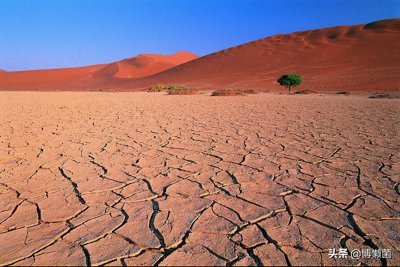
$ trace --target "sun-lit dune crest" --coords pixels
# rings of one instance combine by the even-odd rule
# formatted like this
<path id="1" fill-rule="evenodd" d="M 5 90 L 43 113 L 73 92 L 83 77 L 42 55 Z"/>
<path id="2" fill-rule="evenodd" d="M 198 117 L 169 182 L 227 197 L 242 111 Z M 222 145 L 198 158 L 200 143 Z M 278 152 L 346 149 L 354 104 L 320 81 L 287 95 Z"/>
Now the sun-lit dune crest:
<path id="1" fill-rule="evenodd" d="M 364 26 L 364 29 L 381 30 L 385 30 L 400 31 L 400 19 L 385 19 L 387 20 L 382 20 L 369 23 Z"/>
<path id="2" fill-rule="evenodd" d="M 171 55 L 151 54 L 143 54 L 116 62 L 107 65 L 102 68 L 94 73 L 92 77 L 99 78 L 105 77 L 126 78 L 138 78 L 147 76 L 166 70 L 170 68 L 189 61 L 197 58 L 198 56 L 188 52 L 179 52 Z"/>

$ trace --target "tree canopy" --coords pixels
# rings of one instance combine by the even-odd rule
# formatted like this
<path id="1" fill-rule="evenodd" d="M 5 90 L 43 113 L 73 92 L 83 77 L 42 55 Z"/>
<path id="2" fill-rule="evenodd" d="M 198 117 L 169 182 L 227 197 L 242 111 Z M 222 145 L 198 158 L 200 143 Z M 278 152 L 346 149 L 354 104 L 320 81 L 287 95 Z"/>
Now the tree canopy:
<path id="1" fill-rule="evenodd" d="M 296 74 L 284 74 L 286 75 L 282 75 L 278 80 L 278 83 L 282 86 L 284 86 L 289 89 L 289 93 L 291 88 L 292 87 L 299 86 L 303 81 L 302 77 L 300 75 Z"/>

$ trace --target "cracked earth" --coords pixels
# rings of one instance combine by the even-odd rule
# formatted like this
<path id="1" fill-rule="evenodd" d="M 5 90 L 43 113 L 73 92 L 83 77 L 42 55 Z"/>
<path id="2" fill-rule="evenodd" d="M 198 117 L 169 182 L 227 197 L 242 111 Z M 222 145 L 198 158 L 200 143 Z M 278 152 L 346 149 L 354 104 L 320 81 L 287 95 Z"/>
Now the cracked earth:
<path id="1" fill-rule="evenodd" d="M 370 99 L 360 96 L 331 96 L 309 95 L 295 96 L 262 94 L 243 97 L 167 96 L 156 93 L 58 93 L 0 92 L 0 265 L 288 265 L 399 265 L 400 236 L 399 232 L 400 122 L 400 99 Z M 392 249 L 392 259 L 329 259 L 327 250 L 340 247 L 355 249 Z"/>

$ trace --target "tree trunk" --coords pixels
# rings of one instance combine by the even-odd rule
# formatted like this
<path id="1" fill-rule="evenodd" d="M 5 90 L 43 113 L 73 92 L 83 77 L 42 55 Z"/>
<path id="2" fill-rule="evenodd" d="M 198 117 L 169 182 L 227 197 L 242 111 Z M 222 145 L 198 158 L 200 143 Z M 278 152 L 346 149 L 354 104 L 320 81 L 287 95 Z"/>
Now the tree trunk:
<path id="1" fill-rule="evenodd" d="M 291 90 L 291 86 L 289 86 L 288 88 L 289 90 L 289 94 Z"/>

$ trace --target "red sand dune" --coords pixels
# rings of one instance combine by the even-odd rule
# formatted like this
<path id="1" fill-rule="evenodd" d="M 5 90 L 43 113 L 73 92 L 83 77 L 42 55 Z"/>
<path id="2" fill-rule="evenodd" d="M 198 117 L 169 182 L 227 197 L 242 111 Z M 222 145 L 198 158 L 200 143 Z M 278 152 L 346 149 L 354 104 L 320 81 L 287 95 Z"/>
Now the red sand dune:
<path id="1" fill-rule="evenodd" d="M 90 86 L 94 89 L 108 83 L 108 80 L 114 81 L 120 78 L 136 78 L 148 76 L 194 59 L 199 57 L 189 52 L 179 52 L 171 55 L 145 54 L 108 64 L 101 64 L 97 65 L 73 68 L 66 68 L 42 70 L 8 72 L 0 73 L 0 89 L 7 90 L 63 90 L 86 89 Z"/>
<path id="2" fill-rule="evenodd" d="M 107 65 L 93 73 L 93 77 L 98 78 L 108 77 L 121 78 L 138 78 L 148 76 L 168 69 L 175 66 L 197 58 L 197 56 L 188 52 L 179 52 L 172 55 L 147 54 L 139 55 L 135 57 L 126 59 L 113 63 Z"/>
<path id="3" fill-rule="evenodd" d="M 281 87 L 275 82 L 279 76 L 286 73 L 300 73 L 304 78 L 304 84 L 298 88 L 322 91 L 347 90 L 352 91 L 400 91 L 400 19 L 390 19 L 375 22 L 364 25 L 344 26 L 297 32 L 290 34 L 272 36 L 220 51 L 173 68 L 153 76 L 132 82 L 131 86 L 138 87 L 160 82 L 182 83 L 189 86 L 214 88 L 219 87 L 262 88 L 272 89 Z"/>
<path id="4" fill-rule="evenodd" d="M 69 68 L 52 69 L 44 70 L 21 71 L 7 72 L 0 72 L 0 89 L 22 90 L 43 89 L 43 90 L 50 89 L 50 91 L 54 85 L 55 88 L 59 88 L 67 83 L 72 80 L 83 80 L 90 79 L 94 72 L 100 69 L 106 65 L 104 64 L 100 65 L 88 66 L 87 67 Z"/>
<path id="5" fill-rule="evenodd" d="M 226 88 L 231 87 L 277 89 L 281 87 L 275 82 L 279 76 L 286 73 L 298 73 L 304 77 L 304 82 L 299 88 L 300 90 L 331 91 L 343 90 L 350 91 L 400 91 L 400 19 L 388 19 L 367 24 L 335 27 L 297 32 L 290 34 L 272 36 L 227 49 L 193 60 L 195 56 L 188 53 L 180 53 L 171 55 L 183 60 L 171 62 L 162 56 L 156 55 L 144 55 L 110 64 L 71 69 L 0 73 L 0 89 L 24 90 L 140 90 L 156 83 L 178 83 L 197 88 Z M 170 68 L 173 63 L 178 66 Z"/>

